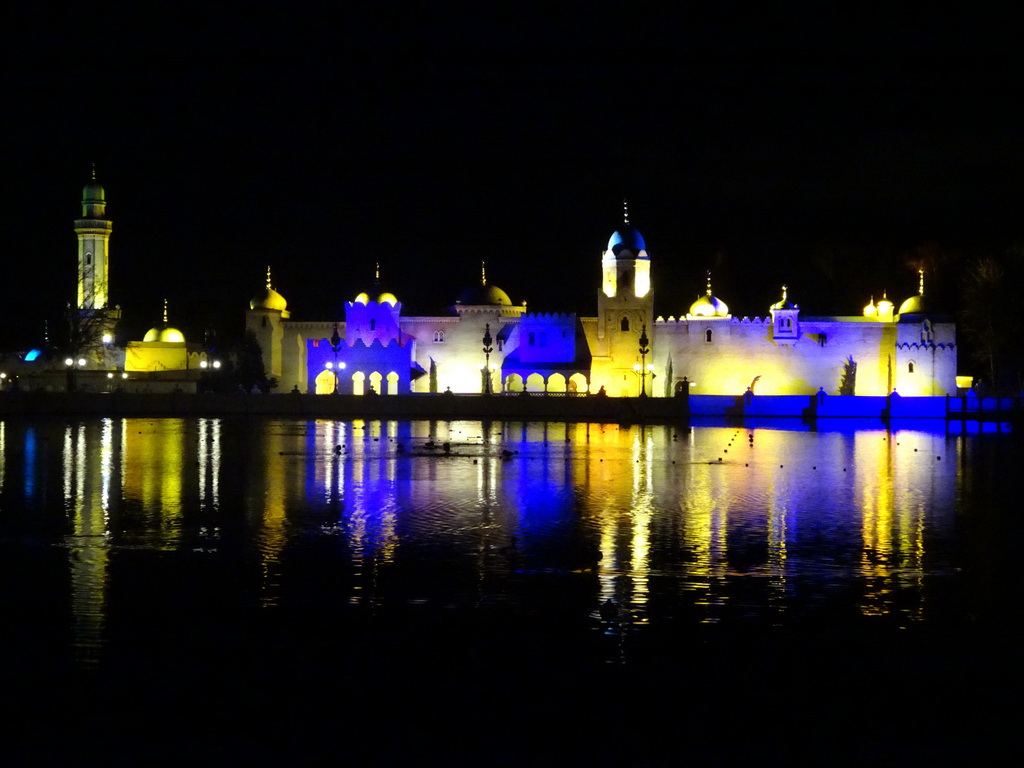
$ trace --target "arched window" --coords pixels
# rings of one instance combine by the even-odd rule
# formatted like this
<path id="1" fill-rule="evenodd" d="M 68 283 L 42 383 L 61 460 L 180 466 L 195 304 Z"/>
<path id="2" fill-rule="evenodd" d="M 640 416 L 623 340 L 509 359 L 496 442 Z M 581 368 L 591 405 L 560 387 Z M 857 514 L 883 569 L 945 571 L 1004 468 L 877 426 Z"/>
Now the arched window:
<path id="1" fill-rule="evenodd" d="M 630 325 L 628 317 L 622 317 L 620 324 L 620 330 L 623 332 L 628 332 L 630 329 Z"/>
<path id="2" fill-rule="evenodd" d="M 444 335 L 444 331 L 439 330 L 434 332 L 433 339 L 434 343 L 444 343 L 445 338 Z"/>
<path id="3" fill-rule="evenodd" d="M 708 328 L 705 332 L 705 339 L 706 343 L 711 343 L 712 341 L 712 330 Z"/>
<path id="4" fill-rule="evenodd" d="M 92 254 L 90 253 L 86 253 L 85 258 L 85 264 L 87 265 L 91 265 L 92 263 Z"/>
<path id="5" fill-rule="evenodd" d="M 371 318 L 370 323 L 370 330 L 374 332 L 376 325 L 376 320 Z"/>
<path id="6" fill-rule="evenodd" d="M 915 367 L 914 362 L 909 362 L 908 365 L 908 373 L 914 373 Z"/>

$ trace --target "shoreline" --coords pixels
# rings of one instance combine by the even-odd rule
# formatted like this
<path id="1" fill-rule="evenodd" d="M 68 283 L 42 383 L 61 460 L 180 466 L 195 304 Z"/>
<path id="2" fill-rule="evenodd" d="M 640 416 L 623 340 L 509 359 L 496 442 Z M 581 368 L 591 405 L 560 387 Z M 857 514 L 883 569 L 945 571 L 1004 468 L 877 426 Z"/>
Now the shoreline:
<path id="1" fill-rule="evenodd" d="M 364 395 L 248 394 L 196 393 L 5 392 L 0 395 L 0 416 L 76 415 L 81 416 L 245 416 L 262 417 L 400 419 L 498 419 L 620 423 L 680 423 L 698 417 L 798 419 L 804 421 L 835 418 L 878 419 L 944 419 L 950 421 L 1018 422 L 1024 402 L 1020 396 L 1011 398 L 863 396 L 803 395 L 758 396 L 694 395 L 671 398 L 633 398 L 535 393 L 511 395 L 451 394 Z"/>

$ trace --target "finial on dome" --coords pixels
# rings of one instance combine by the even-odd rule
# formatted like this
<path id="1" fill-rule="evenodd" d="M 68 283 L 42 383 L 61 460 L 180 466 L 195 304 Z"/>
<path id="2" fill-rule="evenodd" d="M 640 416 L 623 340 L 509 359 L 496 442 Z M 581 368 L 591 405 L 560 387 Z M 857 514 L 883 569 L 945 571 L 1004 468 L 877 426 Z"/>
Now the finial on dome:
<path id="1" fill-rule="evenodd" d="M 481 285 L 486 287 L 487 283 L 486 274 L 485 261 L 481 259 Z"/>
<path id="2" fill-rule="evenodd" d="M 266 275 L 266 287 L 268 291 L 272 289 L 271 267 L 268 264 Z"/>
<path id="3" fill-rule="evenodd" d="M 788 286 L 787 284 L 783 284 L 782 289 L 782 302 L 786 302 L 787 300 L 787 294 Z"/>
<path id="4" fill-rule="evenodd" d="M 628 227 L 630 224 L 629 220 L 628 205 L 628 200 L 624 199 L 623 202 L 624 224 Z"/>
<path id="5" fill-rule="evenodd" d="M 163 323 L 166 325 L 168 322 L 168 301 L 165 297 L 163 304 Z"/>
<path id="6" fill-rule="evenodd" d="M 707 272 L 707 282 L 706 294 L 709 298 L 712 296 L 711 277 L 711 272 L 710 268 Z"/>
<path id="7" fill-rule="evenodd" d="M 923 296 L 924 292 L 924 269 L 919 267 L 919 295 Z"/>
<path id="8" fill-rule="evenodd" d="M 375 266 L 375 282 L 379 283 L 380 279 L 380 263 L 376 261 Z"/>
<path id="9" fill-rule="evenodd" d="M 91 164 L 91 180 L 94 181 L 96 180 L 96 167 L 94 162 L 92 163 Z"/>

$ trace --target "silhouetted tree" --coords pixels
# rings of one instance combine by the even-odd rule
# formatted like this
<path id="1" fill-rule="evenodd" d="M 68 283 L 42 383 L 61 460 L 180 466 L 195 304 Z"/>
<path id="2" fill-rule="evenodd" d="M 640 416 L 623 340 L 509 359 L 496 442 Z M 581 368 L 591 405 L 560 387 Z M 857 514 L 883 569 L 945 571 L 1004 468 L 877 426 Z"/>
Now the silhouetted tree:
<path id="1" fill-rule="evenodd" d="M 1009 251 L 1001 258 L 988 257 L 977 259 L 968 265 L 964 279 L 958 329 L 962 348 L 968 359 L 982 371 L 990 386 L 1020 388 L 1024 369 L 1024 355 L 1021 344 L 1021 335 L 1024 331 L 1024 323 L 1017 302 L 1024 288 L 1024 249 L 1018 247 Z"/>
<path id="2" fill-rule="evenodd" d="M 251 330 L 247 330 L 236 350 L 235 357 L 234 375 L 238 384 L 243 390 L 250 392 L 255 388 L 265 393 L 277 386 L 277 379 L 267 377 L 261 348 L 255 335 Z"/>
<path id="3" fill-rule="evenodd" d="M 842 377 L 839 386 L 839 395 L 854 395 L 856 387 L 856 378 L 857 364 L 851 355 L 843 363 Z"/>

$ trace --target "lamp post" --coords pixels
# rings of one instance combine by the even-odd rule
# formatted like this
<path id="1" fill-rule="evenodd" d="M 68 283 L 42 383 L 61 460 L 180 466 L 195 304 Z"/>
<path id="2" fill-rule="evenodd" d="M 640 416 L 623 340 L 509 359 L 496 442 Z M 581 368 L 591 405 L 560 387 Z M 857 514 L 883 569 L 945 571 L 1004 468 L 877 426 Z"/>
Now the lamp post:
<path id="1" fill-rule="evenodd" d="M 640 372 L 641 388 L 640 397 L 647 397 L 646 388 L 646 378 L 648 370 L 646 362 L 646 356 L 650 353 L 649 340 L 646 329 L 646 324 L 643 324 L 639 341 L 639 352 L 642 359 L 640 367 Z"/>
<path id="2" fill-rule="evenodd" d="M 482 340 L 483 344 L 483 351 L 485 355 L 484 382 L 484 394 L 491 394 L 491 377 L 489 365 L 489 358 L 490 354 L 493 350 L 492 343 L 493 340 L 489 328 L 489 322 L 485 326 L 485 332 Z"/>
<path id="3" fill-rule="evenodd" d="M 337 322 L 335 323 L 331 339 L 330 338 L 331 347 L 334 357 L 334 364 L 333 368 L 334 378 L 334 390 L 333 394 L 339 394 L 338 365 L 337 360 L 338 354 L 341 344 L 341 339 L 338 330 Z"/>

